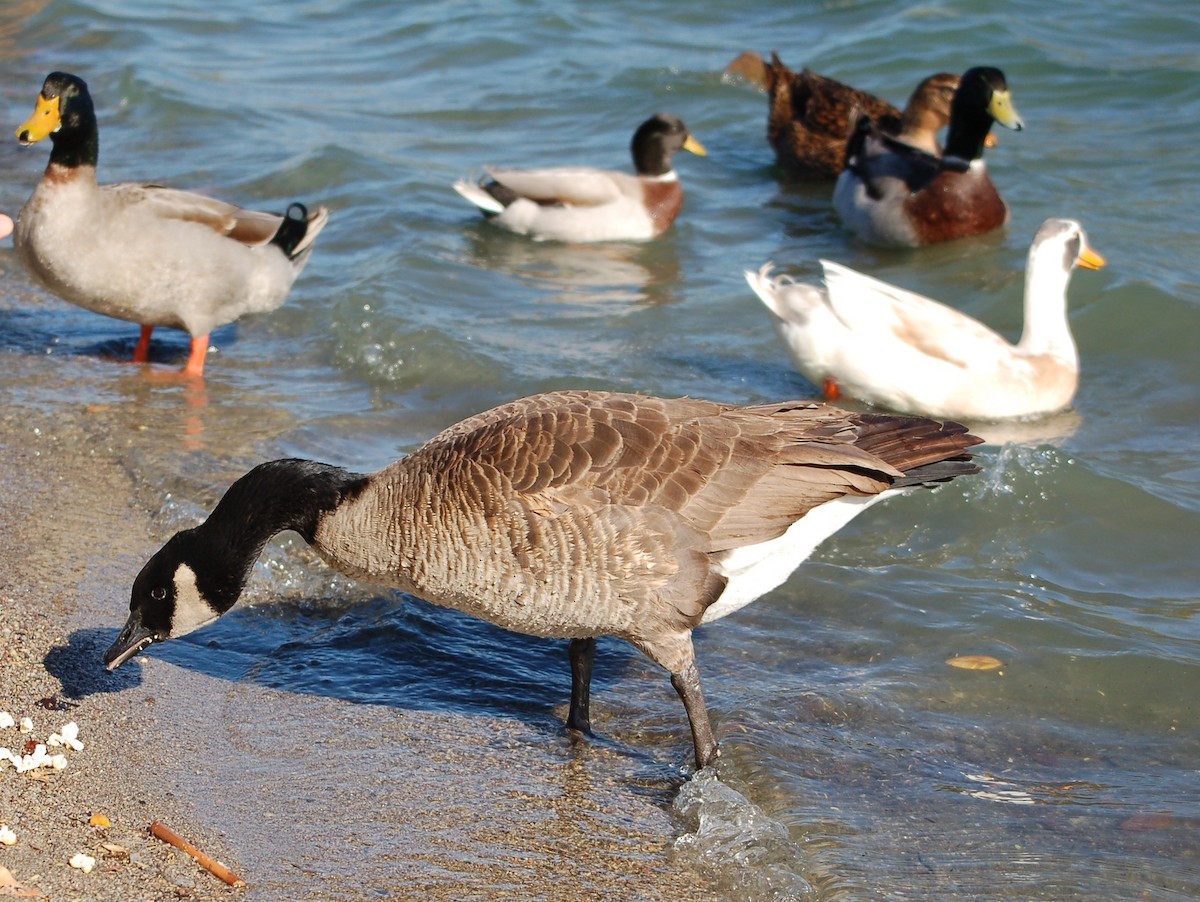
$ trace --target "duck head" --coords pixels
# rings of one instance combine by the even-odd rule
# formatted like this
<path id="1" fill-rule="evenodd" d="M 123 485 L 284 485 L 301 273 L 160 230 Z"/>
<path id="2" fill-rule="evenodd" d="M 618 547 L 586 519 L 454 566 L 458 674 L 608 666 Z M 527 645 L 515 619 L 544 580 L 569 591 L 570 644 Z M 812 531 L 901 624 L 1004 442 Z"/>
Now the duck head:
<path id="1" fill-rule="evenodd" d="M 94 165 L 98 156 L 98 135 L 94 107 L 87 85 L 81 78 L 68 73 L 52 72 L 45 80 L 32 115 L 16 132 L 17 141 L 25 147 L 50 137 L 54 144 L 51 161 L 65 166 Z"/>
<path id="2" fill-rule="evenodd" d="M 977 67 L 968 70 L 963 74 L 952 102 L 949 132 L 946 139 L 945 155 L 967 161 L 981 159 L 993 121 L 1015 131 L 1023 130 L 1024 124 L 1015 107 L 1003 71 L 993 67 Z"/>
<path id="3" fill-rule="evenodd" d="M 662 176 L 671 173 L 671 157 L 679 150 L 685 150 L 700 156 L 706 156 L 707 152 L 703 145 L 691 135 L 681 119 L 674 115 L 659 113 L 645 121 L 636 131 L 631 142 L 631 149 L 635 168 L 639 175 L 650 176 Z"/>

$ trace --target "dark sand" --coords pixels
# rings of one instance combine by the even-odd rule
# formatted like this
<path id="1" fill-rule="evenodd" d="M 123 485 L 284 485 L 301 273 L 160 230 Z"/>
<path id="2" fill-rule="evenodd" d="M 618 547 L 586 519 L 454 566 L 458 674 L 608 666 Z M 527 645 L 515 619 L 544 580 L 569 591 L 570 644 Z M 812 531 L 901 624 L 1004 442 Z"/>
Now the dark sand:
<path id="1" fill-rule="evenodd" d="M 638 724 L 620 722 L 621 737 L 572 745 L 558 724 L 561 708 L 525 720 L 353 704 L 334 698 L 284 693 L 246 680 L 231 682 L 157 658 L 154 649 L 109 675 L 99 659 L 124 619 L 132 577 L 165 537 L 151 516 L 165 490 L 140 471 L 138 450 L 152 441 L 144 424 L 181 422 L 184 414 L 139 410 L 138 370 L 101 359 L 0 350 L 0 710 L 33 718 L 39 739 L 74 719 L 86 747 L 43 781 L 0 768 L 0 819 L 17 831 L 17 845 L 0 847 L 0 863 L 20 882 L 58 899 L 357 899 L 364 898 L 689 900 L 720 897 L 671 852 L 680 827 L 669 812 L 681 762 L 641 748 Z M 248 880 L 247 890 L 228 889 L 182 854 L 149 836 L 147 826 L 157 818 Z M 86 876 L 67 864 L 78 851 L 97 857 L 96 869 Z M 691 749 L 681 711 L 677 728 L 680 756 Z M 0 746 L 17 747 L 16 728 L 0 731 Z M 112 819 L 107 830 L 88 826 L 94 811 Z M 125 848 L 128 856 L 105 857 L 104 842 Z"/>

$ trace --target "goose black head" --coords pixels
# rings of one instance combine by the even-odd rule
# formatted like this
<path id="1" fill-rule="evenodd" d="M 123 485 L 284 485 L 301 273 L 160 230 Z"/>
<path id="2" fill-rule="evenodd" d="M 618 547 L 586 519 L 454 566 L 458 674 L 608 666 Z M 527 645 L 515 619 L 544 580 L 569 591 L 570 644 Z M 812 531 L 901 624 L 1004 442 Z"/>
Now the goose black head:
<path id="1" fill-rule="evenodd" d="M 370 482 L 367 477 L 313 461 L 290 459 L 262 463 L 234 483 L 204 523 L 176 534 L 143 566 L 132 587 L 129 619 L 118 638 L 102 658 L 111 671 L 152 643 L 184 635 L 217 619 L 236 604 L 267 541 L 282 530 L 295 530 L 311 545 L 319 519 L 362 492 Z"/>
<path id="2" fill-rule="evenodd" d="M 215 620 L 235 603 L 241 590 L 240 583 L 233 591 L 233 599 L 222 605 L 228 597 L 230 587 L 223 585 L 223 580 L 206 580 L 191 561 L 198 560 L 196 530 L 186 530 L 175 535 L 145 565 L 135 579 L 131 593 L 130 615 L 118 638 L 103 655 L 105 665 L 110 672 L 153 643 L 184 635 Z"/>

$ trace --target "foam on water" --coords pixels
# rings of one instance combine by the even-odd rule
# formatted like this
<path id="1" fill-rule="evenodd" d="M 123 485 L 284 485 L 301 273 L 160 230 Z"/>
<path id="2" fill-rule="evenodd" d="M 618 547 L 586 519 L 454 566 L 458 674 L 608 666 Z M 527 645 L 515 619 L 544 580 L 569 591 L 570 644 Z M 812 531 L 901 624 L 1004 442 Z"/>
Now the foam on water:
<path id="1" fill-rule="evenodd" d="M 817 898 L 815 889 L 800 872 L 806 861 L 804 850 L 790 838 L 787 828 L 767 815 L 742 794 L 722 782 L 716 772 L 710 768 L 697 774 L 679 789 L 673 809 L 684 825 L 685 832 L 675 840 L 675 850 L 713 876 L 730 896 L 753 902 L 803 902 Z"/>

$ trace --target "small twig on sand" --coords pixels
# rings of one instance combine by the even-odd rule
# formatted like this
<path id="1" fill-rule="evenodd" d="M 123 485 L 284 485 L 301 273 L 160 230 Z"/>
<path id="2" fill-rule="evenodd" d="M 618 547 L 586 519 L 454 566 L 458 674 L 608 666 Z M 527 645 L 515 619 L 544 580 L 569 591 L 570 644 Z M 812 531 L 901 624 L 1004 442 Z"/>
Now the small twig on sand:
<path id="1" fill-rule="evenodd" d="M 191 856 L 198 864 L 223 881 L 231 886 L 238 887 L 243 887 L 247 885 L 243 879 L 232 872 L 224 865 L 198 849 L 159 821 L 154 821 L 150 826 L 150 831 L 153 836 L 181 850 Z"/>

